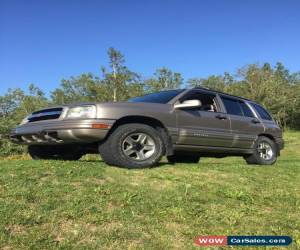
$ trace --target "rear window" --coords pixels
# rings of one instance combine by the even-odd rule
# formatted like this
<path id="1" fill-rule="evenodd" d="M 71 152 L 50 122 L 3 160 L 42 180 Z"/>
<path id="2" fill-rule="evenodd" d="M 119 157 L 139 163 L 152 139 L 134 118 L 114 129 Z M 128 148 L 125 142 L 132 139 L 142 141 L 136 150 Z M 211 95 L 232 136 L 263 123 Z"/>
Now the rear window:
<path id="1" fill-rule="evenodd" d="M 226 109 L 227 113 L 229 114 L 243 116 L 242 110 L 237 100 L 225 97 L 221 97 L 222 100 Z"/>
<path id="2" fill-rule="evenodd" d="M 257 112 L 262 119 L 268 120 L 272 120 L 272 118 L 270 114 L 261 106 L 257 104 L 253 103 L 251 103 L 251 104 Z"/>

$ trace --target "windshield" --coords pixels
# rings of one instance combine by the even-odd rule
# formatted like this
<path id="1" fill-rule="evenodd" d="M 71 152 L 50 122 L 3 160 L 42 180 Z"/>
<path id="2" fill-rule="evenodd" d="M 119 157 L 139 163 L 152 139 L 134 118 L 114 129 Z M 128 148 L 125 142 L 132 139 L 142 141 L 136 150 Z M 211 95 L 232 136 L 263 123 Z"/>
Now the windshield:
<path id="1" fill-rule="evenodd" d="M 184 91 L 184 89 L 178 89 L 176 90 L 170 90 L 158 92 L 153 93 L 138 97 L 135 97 L 128 100 L 128 102 L 139 102 L 156 103 L 160 103 L 165 104 L 167 103 L 176 96 L 180 93 Z"/>

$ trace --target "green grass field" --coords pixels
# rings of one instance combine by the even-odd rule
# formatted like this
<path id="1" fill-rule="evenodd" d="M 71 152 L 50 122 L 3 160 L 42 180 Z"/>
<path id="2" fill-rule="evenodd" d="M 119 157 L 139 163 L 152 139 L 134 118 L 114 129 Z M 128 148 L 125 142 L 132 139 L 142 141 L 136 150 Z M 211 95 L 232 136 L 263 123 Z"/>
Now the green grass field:
<path id="1" fill-rule="evenodd" d="M 99 160 L 87 157 L 77 162 L 49 161 L 35 161 L 27 159 L 4 159 L 0 161 L 0 249 L 157 249 L 197 249 L 193 242 L 196 235 L 288 235 L 293 237 L 294 243 L 287 249 L 300 249 L 300 132 L 285 132 L 286 147 L 275 166 L 247 166 L 242 158 L 231 157 L 220 159 L 204 158 L 197 164 L 184 164 L 170 165 L 164 162 L 157 168 L 138 170 L 128 170 L 107 166 Z M 249 247 L 245 249 L 258 249 Z"/>

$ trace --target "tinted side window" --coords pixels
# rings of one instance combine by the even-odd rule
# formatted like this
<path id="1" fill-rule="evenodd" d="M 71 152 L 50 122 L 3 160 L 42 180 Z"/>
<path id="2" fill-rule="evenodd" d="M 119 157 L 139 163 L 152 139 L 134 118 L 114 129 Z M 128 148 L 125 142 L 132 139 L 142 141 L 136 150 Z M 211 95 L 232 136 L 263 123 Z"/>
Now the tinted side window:
<path id="1" fill-rule="evenodd" d="M 236 115 L 243 116 L 243 114 L 238 101 L 230 98 L 225 97 L 221 97 L 222 100 L 226 109 L 227 113 L 230 114 Z"/>
<path id="2" fill-rule="evenodd" d="M 261 106 L 257 104 L 253 103 L 251 105 L 253 106 L 258 113 L 262 119 L 268 120 L 272 120 L 272 118 L 270 114 Z"/>
<path id="3" fill-rule="evenodd" d="M 249 117 L 254 117 L 254 115 L 250 108 L 248 107 L 246 103 L 242 102 L 240 102 L 240 105 L 243 112 L 244 116 Z"/>
<path id="4" fill-rule="evenodd" d="M 201 107 L 195 109 L 198 110 L 204 111 L 217 112 L 218 110 L 218 108 L 217 103 L 215 99 L 216 96 L 215 95 L 199 91 L 192 91 L 182 98 L 181 99 L 180 101 L 182 102 L 188 100 L 195 100 L 193 99 L 200 100 L 201 102 Z"/>

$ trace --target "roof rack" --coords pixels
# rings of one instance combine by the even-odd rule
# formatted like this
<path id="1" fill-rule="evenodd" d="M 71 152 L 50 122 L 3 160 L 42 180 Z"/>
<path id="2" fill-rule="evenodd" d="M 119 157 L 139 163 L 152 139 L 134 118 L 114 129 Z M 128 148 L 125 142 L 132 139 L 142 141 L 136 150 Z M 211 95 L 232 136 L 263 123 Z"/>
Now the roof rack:
<path id="1" fill-rule="evenodd" d="M 254 102 L 253 100 L 238 96 L 227 93 L 217 90 L 214 89 L 201 86 L 196 86 L 192 89 L 199 89 L 206 90 L 214 92 L 221 94 L 222 94 L 236 98 L 237 98 L 249 101 Z"/>

